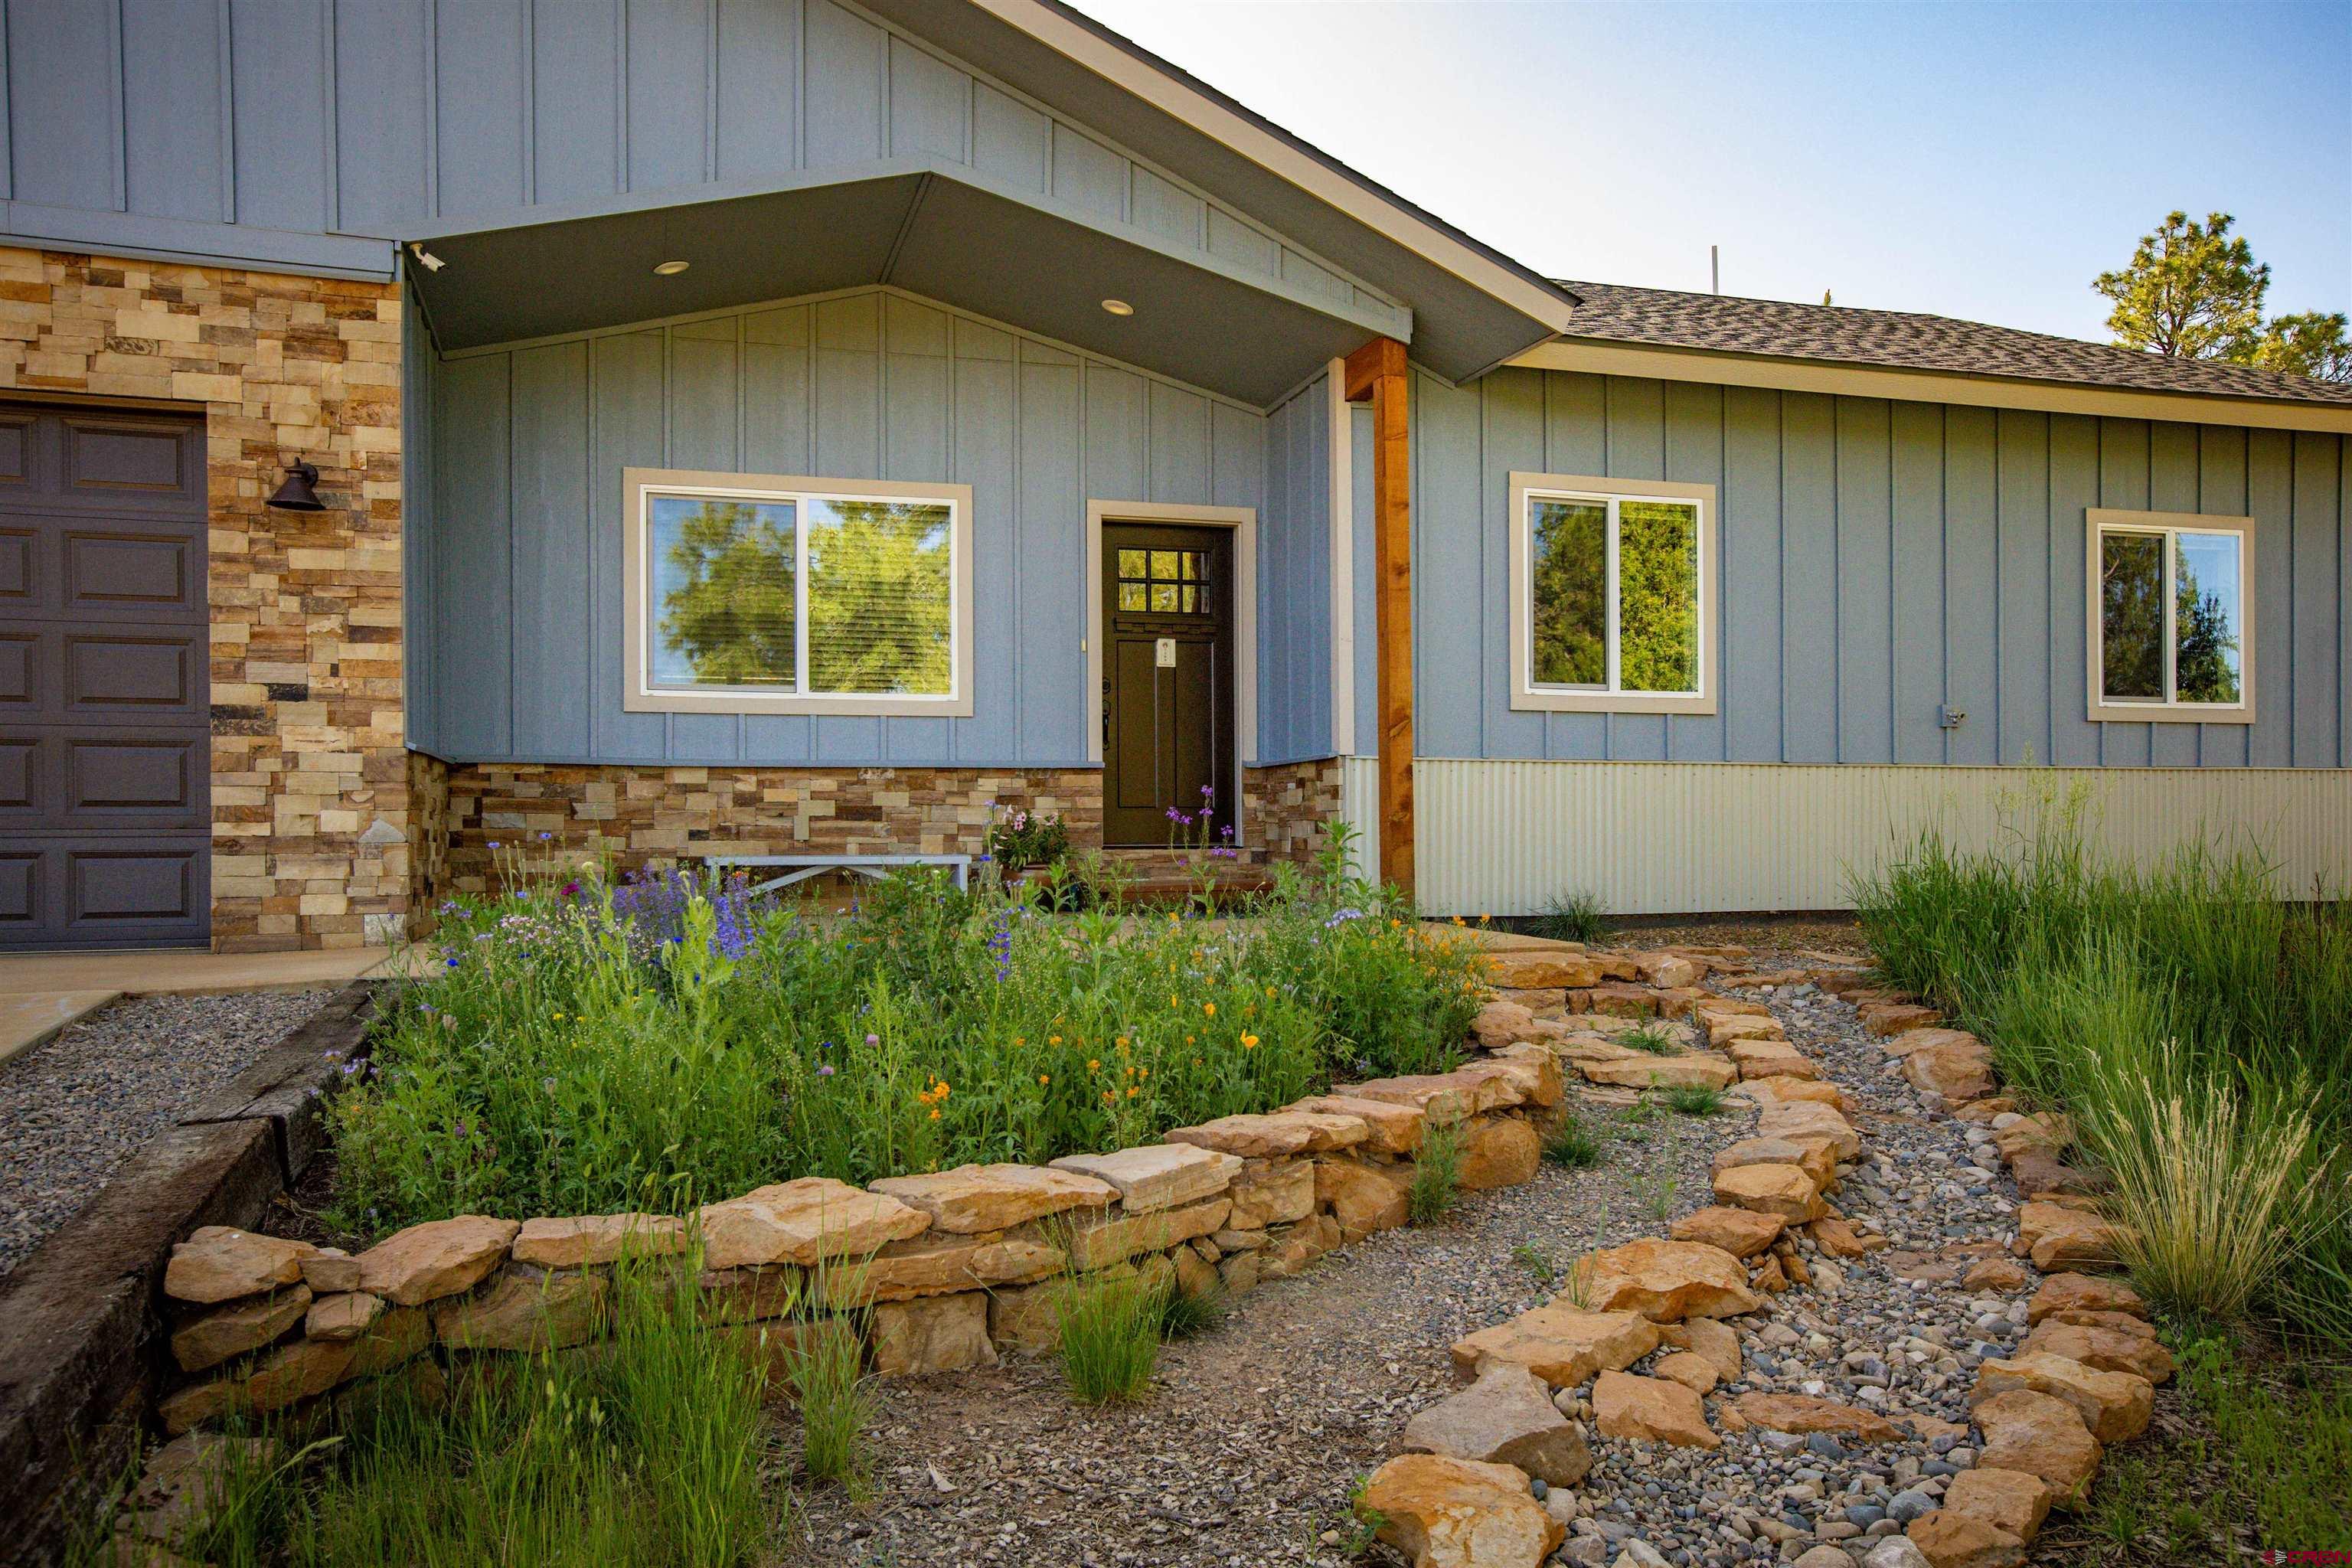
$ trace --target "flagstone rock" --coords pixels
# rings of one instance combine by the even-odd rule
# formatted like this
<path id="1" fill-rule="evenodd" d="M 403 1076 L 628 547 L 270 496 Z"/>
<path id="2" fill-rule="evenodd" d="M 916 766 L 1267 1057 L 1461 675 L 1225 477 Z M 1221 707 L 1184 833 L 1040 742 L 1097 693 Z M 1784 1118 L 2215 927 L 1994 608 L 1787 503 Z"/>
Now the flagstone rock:
<path id="1" fill-rule="evenodd" d="M 1217 1265 L 1222 1284 L 1229 1295 L 1237 1296 L 1246 1293 L 1259 1283 L 1260 1268 L 1258 1252 L 1249 1251 L 1222 1259 Z"/>
<path id="2" fill-rule="evenodd" d="M 1822 1214 L 1821 1195 L 1814 1181 L 1797 1164 L 1767 1164 L 1737 1165 L 1713 1176 L 1713 1192 L 1720 1204 L 1775 1215 L 1788 1223 L 1804 1223 Z"/>
<path id="3" fill-rule="evenodd" d="M 1487 982 L 1498 988 L 1520 990 L 1586 988 L 1601 982 L 1603 973 L 1599 960 L 1588 956 L 1566 952 L 1531 952 L 1491 953 L 1485 960 Z"/>
<path id="4" fill-rule="evenodd" d="M 1370 1131 L 1359 1117 L 1287 1110 L 1268 1114 L 1233 1114 L 1199 1126 L 1174 1129 L 1166 1134 L 1167 1141 L 1251 1158 L 1284 1157 L 1331 1152 L 1362 1143 Z"/>
<path id="5" fill-rule="evenodd" d="M 1960 1278 L 1963 1288 L 1971 1291 L 1985 1291 L 2006 1294 L 2023 1289 L 2029 1280 L 2023 1268 L 2009 1258 L 1987 1258 L 1971 1264 Z"/>
<path id="6" fill-rule="evenodd" d="M 2116 1227 L 2094 1212 L 2039 1200 L 2021 1205 L 2017 1213 L 2020 1248 L 2028 1254 L 2036 1267 L 2046 1271 L 2076 1269 L 2084 1267 L 2114 1266 L 2118 1260 Z"/>
<path id="7" fill-rule="evenodd" d="M 1483 1117 L 1474 1120 L 1465 1131 L 1455 1184 L 1465 1191 L 1480 1191 L 1520 1184 L 1532 1180 L 1541 1166 L 1542 1139 L 1532 1124 L 1516 1117 Z"/>
<path id="8" fill-rule="evenodd" d="M 1491 1049 L 1528 1038 L 1537 1016 L 1531 1008 L 1513 1001 L 1496 1000 L 1485 1005 L 1473 1018 L 1471 1027 L 1472 1035 L 1481 1046 Z"/>
<path id="9" fill-rule="evenodd" d="M 997 1357 L 988 1333 L 989 1310 L 987 1295 L 974 1291 L 877 1305 L 874 1310 L 872 1326 L 875 1371 L 882 1376 L 918 1376 L 996 1364 Z"/>
<path id="10" fill-rule="evenodd" d="M 887 1245 L 872 1257 L 827 1272 L 820 1283 L 817 1299 L 827 1307 L 843 1308 L 1040 1280 L 1060 1272 L 1067 1266 L 1067 1253 L 1037 1237 L 992 1232 L 971 1236 L 928 1234 Z"/>
<path id="11" fill-rule="evenodd" d="M 1713 1362 L 1706 1357 L 1692 1352 L 1679 1351 L 1661 1355 L 1654 1364 L 1654 1372 L 1657 1377 L 1680 1384 L 1703 1396 L 1713 1391 L 1720 1380 L 1720 1375 Z"/>
<path id="12" fill-rule="evenodd" d="M 1775 1163 L 1795 1164 L 1825 1191 L 1834 1183 L 1837 1157 L 1833 1141 L 1822 1135 L 1798 1137 L 1749 1138 L 1735 1142 L 1717 1152 L 1711 1163 L 1713 1171 L 1718 1173 L 1743 1165 Z"/>
<path id="13" fill-rule="evenodd" d="M 1314 1211 L 1316 1201 L 1314 1165 L 1310 1160 L 1248 1160 L 1224 1192 L 1233 1205 L 1224 1225 L 1234 1229 L 1255 1229 L 1304 1219 Z"/>
<path id="14" fill-rule="evenodd" d="M 1881 1048 L 1889 1057 L 1904 1057 L 1919 1050 L 1948 1046 L 1958 1046 L 1982 1053 L 1988 1052 L 1985 1042 L 1970 1032 L 1940 1026 L 1923 1026 L 1882 1038 Z"/>
<path id="15" fill-rule="evenodd" d="M 1656 1016 L 1660 1009 L 1659 994 L 1645 986 L 1619 983 L 1602 983 L 1578 992 L 1571 1001 L 1580 1000 L 1583 1010 L 1640 1019 Z"/>
<path id="16" fill-rule="evenodd" d="M 1847 1120 L 1835 1108 L 1804 1100 L 1781 1100 L 1763 1106 L 1756 1131 L 1757 1137 L 1801 1141 L 1810 1138 L 1827 1139 L 1840 1160 L 1858 1159 L 1861 1148 L 1860 1138 Z"/>
<path id="17" fill-rule="evenodd" d="M 1700 1008 L 1694 1013 L 1701 1017 L 1708 1044 L 1717 1048 L 1727 1047 L 1732 1042 L 1748 1040 L 1767 1040 L 1786 1043 L 1786 1037 L 1779 1023 L 1769 1016 L 1714 1016 Z"/>
<path id="18" fill-rule="evenodd" d="M 604 1274 L 567 1269 L 541 1274 L 524 1268 L 510 1268 L 501 1273 L 480 1295 L 440 1301 L 431 1309 L 435 1337 L 453 1349 L 521 1351 L 564 1349 L 598 1338 L 605 1327 L 609 1279 Z"/>
<path id="19" fill-rule="evenodd" d="M 1739 1334 L 1731 1326 L 1717 1320 L 1700 1318 L 1659 1327 L 1662 1342 L 1703 1356 L 1712 1363 L 1721 1382 L 1738 1382 L 1744 1371 Z"/>
<path id="20" fill-rule="evenodd" d="M 1603 1370 L 1622 1370 L 1650 1352 L 1659 1342 L 1660 1328 L 1637 1311 L 1589 1311 L 1557 1302 L 1533 1309 L 1509 1321 L 1476 1331 L 1454 1342 L 1450 1353 L 1458 1373 L 1478 1375 L 1496 1364 L 1516 1364 L 1554 1387 L 1573 1389 Z"/>
<path id="21" fill-rule="evenodd" d="M 1196 1237 L 1205 1236 L 1223 1227 L 1234 1207 L 1232 1199 L 1219 1197 L 1180 1208 L 1157 1210 L 1073 1227 L 1071 1266 L 1082 1270 L 1098 1269 L 1142 1252 L 1158 1252 Z M 1308 1202 L 1312 1201 L 1312 1168 L 1301 1168 L 1307 1180 Z"/>
<path id="22" fill-rule="evenodd" d="M 1936 1008 L 1920 1005 L 1889 1001 L 1864 1003 L 1857 1011 L 1867 1033 L 1880 1037 L 1897 1036 L 1912 1029 L 1936 1026 L 1941 1019 Z"/>
<path id="23" fill-rule="evenodd" d="M 1805 1435 L 1829 1434 L 1864 1443 L 1896 1441 L 1903 1436 L 1890 1420 L 1871 1412 L 1814 1396 L 1761 1392 L 1745 1393 L 1730 1403 L 1751 1426 L 1768 1430 Z"/>
<path id="24" fill-rule="evenodd" d="M 810 1295 L 806 1271 L 785 1265 L 702 1270 L 698 1279 L 701 1321 L 715 1326 L 783 1317 L 798 1311 Z"/>
<path id="25" fill-rule="evenodd" d="M 1512 1075 L 1521 1087 L 1521 1104 L 1548 1108 L 1563 1104 L 1567 1095 L 1558 1056 L 1548 1044 L 1530 1042 L 1505 1047 L 1494 1052 L 1483 1065 L 1497 1068 Z"/>
<path id="26" fill-rule="evenodd" d="M 674 1216 L 633 1213 L 524 1220 L 511 1245 L 510 1257 L 517 1262 L 551 1268 L 572 1268 L 614 1262 L 625 1257 L 644 1258 L 672 1256 L 683 1251 L 688 1238 L 684 1222 Z"/>
<path id="27" fill-rule="evenodd" d="M 1933 1568 L 2019 1568 L 2026 1562 L 2027 1543 L 1980 1517 L 1949 1509 L 1937 1509 L 1906 1525 L 1906 1536 Z"/>
<path id="28" fill-rule="evenodd" d="M 1393 1154 L 1410 1154 L 1417 1149 L 1426 1118 L 1417 1107 L 1338 1094 L 1303 1099 L 1286 1109 L 1356 1117 L 1365 1123 L 1368 1136 L 1360 1151 Z"/>
<path id="29" fill-rule="evenodd" d="M 698 1211 L 706 1267 L 714 1270 L 787 1262 L 809 1267 L 835 1257 L 863 1257 L 890 1241 L 919 1235 L 929 1226 L 929 1217 L 886 1194 L 866 1192 L 828 1177 L 805 1177 L 761 1187 L 738 1198 L 703 1207 Z"/>
<path id="30" fill-rule="evenodd" d="M 1565 1537 L 1566 1531 L 1529 1493 L 1528 1476 L 1512 1466 L 1475 1462 L 1436 1454 L 1405 1454 L 1386 1461 L 1367 1480 L 1357 1505 L 1377 1522 L 1377 1538 L 1404 1553 L 1413 1568 L 1538 1568 Z"/>
<path id="31" fill-rule="evenodd" d="M 1826 1215 L 1810 1222 L 1806 1228 L 1817 1248 L 1826 1257 L 1837 1258 L 1860 1258 L 1887 1246 L 1884 1236 L 1864 1236 L 1856 1232 L 1850 1223 L 1843 1218 Z"/>
<path id="32" fill-rule="evenodd" d="M 828 1318 L 806 1321 L 751 1322 L 714 1330 L 715 1342 L 731 1351 L 758 1375 L 763 1387 L 790 1391 L 795 1386 L 812 1355 L 822 1352 L 862 1354 L 862 1347 L 853 1352 L 854 1326 L 845 1319 Z"/>
<path id="33" fill-rule="evenodd" d="M 1679 1383 L 1612 1371 L 1599 1373 L 1591 1397 L 1598 1429 L 1604 1436 L 1664 1442 L 1676 1446 L 1713 1449 L 1720 1445 L 1720 1436 L 1707 1425 L 1701 1395 Z"/>
<path id="34" fill-rule="evenodd" d="M 1489 1366 L 1469 1386 L 1420 1411 L 1406 1423 L 1401 1441 L 1402 1450 L 1515 1467 L 1549 1486 L 1570 1487 L 1583 1479 L 1592 1461 L 1582 1428 L 1555 1409 L 1545 1384 L 1520 1365 L 1498 1363 Z"/>
<path id="35" fill-rule="evenodd" d="M 1753 999 L 1721 996 L 1710 996 L 1694 1007 L 1694 1015 L 1702 1017 L 1720 1017 L 1750 1016 L 1777 1022 L 1777 1016 L 1769 1005 Z"/>
<path id="36" fill-rule="evenodd" d="M 1705 965 L 1689 958 L 1670 952 L 1649 952 L 1632 954 L 1633 963 L 1642 980 L 1654 987 L 1671 989 L 1687 988 L 1696 985 L 1705 973 Z"/>
<path id="37" fill-rule="evenodd" d="M 1979 1368 L 1977 1393 L 1982 1398 L 2018 1387 L 2049 1394 L 2073 1405 L 2095 1436 L 2104 1445 L 2128 1440 L 2145 1429 L 2151 1415 L 2154 1388 L 2148 1379 L 2128 1373 L 2104 1371 L 2056 1355 L 2020 1352 L 2009 1360 L 1987 1359 Z"/>
<path id="38" fill-rule="evenodd" d="M 2172 1354 L 2150 1334 L 2052 1319 L 2034 1327 L 2019 1348 L 2022 1353 L 2055 1355 L 2098 1370 L 2131 1373 L 2159 1384 L 2170 1379 L 2176 1367 Z"/>
<path id="39" fill-rule="evenodd" d="M 1219 1151 L 1164 1143 L 1097 1154 L 1072 1154 L 1050 1162 L 1053 1168 L 1099 1179 L 1117 1190 L 1125 1213 L 1135 1215 L 1190 1204 L 1223 1192 L 1244 1169 L 1242 1158 Z"/>
<path id="40" fill-rule="evenodd" d="M 233 1415 L 267 1415 L 328 1391 L 345 1376 L 355 1352 L 353 1344 L 296 1339 L 272 1351 L 250 1370 L 184 1388 L 158 1402 L 157 1414 L 168 1435 L 175 1436 L 198 1426 Z"/>
<path id="41" fill-rule="evenodd" d="M 265 1298 L 242 1300 L 190 1321 L 173 1333 L 170 1343 L 175 1360 L 185 1372 L 200 1372 L 272 1342 L 303 1321 L 313 1296 L 309 1286 L 297 1282 Z"/>
<path id="42" fill-rule="evenodd" d="M 1738 1085 L 1735 1092 L 1761 1103 L 1768 1101 L 1809 1101 L 1831 1106 L 1843 1113 L 1853 1110 L 1853 1102 L 1836 1085 L 1814 1078 L 1785 1075 L 1764 1077 L 1750 1076 Z"/>
<path id="43" fill-rule="evenodd" d="M 1220 1280 L 1214 1263 L 1204 1259 L 1188 1247 L 1175 1249 L 1171 1256 L 1175 1267 L 1178 1293 L 1189 1298 L 1209 1295 L 1219 1289 Z"/>
<path id="44" fill-rule="evenodd" d="M 1738 1080 L 1738 1068 L 1726 1057 L 1694 1052 L 1664 1057 L 1619 1047 L 1619 1054 L 1598 1059 L 1579 1059 L 1575 1064 L 1579 1072 L 1589 1081 L 1608 1086 L 1643 1089 L 1704 1088 L 1727 1089 Z"/>
<path id="45" fill-rule="evenodd" d="M 352 1356 L 342 1373 L 346 1381 L 369 1377 L 398 1366 L 421 1354 L 432 1344 L 433 1331 L 427 1309 L 421 1307 L 387 1307 L 356 1339 L 347 1342 Z"/>
<path id="46" fill-rule="evenodd" d="M 1734 1040 L 1723 1048 L 1738 1068 L 1743 1082 L 1780 1079 L 1819 1080 L 1822 1075 L 1815 1062 L 1797 1052 L 1772 1041 Z"/>
<path id="47" fill-rule="evenodd" d="M 871 1184 L 869 1190 L 886 1194 L 929 1217 L 931 1229 L 960 1236 L 1008 1230 L 1019 1225 L 1080 1208 L 1101 1209 L 1118 1200 L 1118 1190 L 1098 1178 L 1066 1170 L 1013 1163 L 967 1164 L 939 1173 L 886 1178 Z"/>
<path id="48" fill-rule="evenodd" d="M 404 1228 L 359 1256 L 361 1288 L 398 1305 L 412 1306 L 469 1289 L 503 1262 L 520 1227 L 516 1221 L 465 1215 L 449 1220 L 423 1223 Z"/>
<path id="49" fill-rule="evenodd" d="M 1315 1204 L 1328 1208 L 1340 1224 L 1343 1240 L 1351 1244 L 1374 1232 L 1400 1227 L 1407 1223 L 1409 1216 L 1406 1180 L 1400 1174 L 1350 1159 L 1339 1158 L 1316 1161 L 1313 1176 Z"/>
<path id="50" fill-rule="evenodd" d="M 2008 1162 L 2011 1175 L 2021 1195 L 2030 1201 L 2057 1196 L 2090 1196 L 2106 1193 L 2113 1184 L 2105 1173 L 2071 1166 L 2048 1154 L 2028 1152 L 2016 1156 Z"/>
<path id="51" fill-rule="evenodd" d="M 320 1247 L 300 1258 L 302 1280 L 318 1296 L 354 1291 L 360 1289 L 360 1270 L 357 1258 L 339 1247 Z"/>
<path id="52" fill-rule="evenodd" d="M 164 1273 L 163 1292 L 173 1300 L 202 1304 L 215 1304 L 272 1290 L 301 1281 L 303 1259 L 317 1250 L 310 1245 L 226 1226 L 210 1226 L 198 1228 L 186 1241 L 174 1245 Z"/>
<path id="53" fill-rule="evenodd" d="M 2027 1305 L 2028 1324 L 2037 1324 L 2054 1312 L 2069 1309 L 2119 1312 L 2144 1319 L 2148 1315 L 2145 1301 L 2131 1286 L 2119 1279 L 2095 1277 L 2074 1272 L 2063 1272 L 2047 1277 Z"/>
<path id="54" fill-rule="evenodd" d="M 1475 1066 L 1440 1075 L 1416 1075 L 1376 1079 L 1340 1088 L 1338 1091 L 1350 1098 L 1375 1100 L 1409 1107 L 1442 1122 L 1458 1121 L 1482 1111 L 1507 1108 L 1519 1102 L 1520 1084 L 1509 1075 Z"/>
<path id="55" fill-rule="evenodd" d="M 1943 1499 L 1947 1510 L 1980 1518 L 1998 1529 L 2030 1543 L 2041 1528 L 2053 1502 L 2051 1489 L 2042 1479 L 2031 1472 L 1979 1465 L 1953 1477 Z"/>
<path id="56" fill-rule="evenodd" d="M 1943 1044 L 1912 1050 L 1903 1058 L 1903 1075 L 1915 1088 L 1941 1095 L 1946 1101 L 1958 1102 L 1990 1095 L 1996 1087 L 1989 1052 L 1980 1045 Z"/>
<path id="57" fill-rule="evenodd" d="M 1676 1218 L 1669 1227 L 1672 1239 L 1715 1247 L 1743 1259 L 1760 1254 L 1781 1235 L 1785 1222 L 1780 1215 L 1743 1207 L 1711 1205 Z M 1748 1167 L 1751 1169 L 1770 1169 L 1774 1167 Z"/>
<path id="58" fill-rule="evenodd" d="M 1756 1310 L 1759 1302 L 1748 1287 L 1747 1274 L 1739 1260 L 1722 1248 L 1685 1241 L 1642 1240 L 1588 1255 L 1576 1266 L 1586 1270 L 1585 1288 L 1593 1309 L 1600 1311 L 1636 1310 L 1656 1321 L 1672 1321 L 1689 1317 L 1727 1317 Z"/>
<path id="59" fill-rule="evenodd" d="M 1978 1455 L 1979 1465 L 2028 1472 L 2044 1481 L 2063 1507 L 2084 1497 L 2105 1450 L 2072 1402 L 2020 1387 L 1997 1394 L 1977 1404 L 1970 1415 L 1985 1437 Z"/>
<path id="60" fill-rule="evenodd" d="M 310 1338 L 330 1341 L 358 1340 L 388 1309 L 384 1299 L 362 1290 L 315 1297 L 307 1310 L 303 1331 Z"/>

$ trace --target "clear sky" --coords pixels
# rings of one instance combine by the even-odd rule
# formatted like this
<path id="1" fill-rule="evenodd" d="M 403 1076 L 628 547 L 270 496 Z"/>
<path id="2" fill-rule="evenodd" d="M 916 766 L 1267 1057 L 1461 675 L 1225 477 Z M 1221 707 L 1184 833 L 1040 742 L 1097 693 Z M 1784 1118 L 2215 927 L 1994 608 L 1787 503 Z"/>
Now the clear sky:
<path id="1" fill-rule="evenodd" d="M 2311 4 L 1981 4 L 1895 0 L 1815 5 L 1319 0 L 1075 0 L 1085 11 L 1475 236 L 1550 276 L 1705 290 L 1710 243 L 1721 245 L 1725 293 L 1921 310 L 2102 341 L 2107 305 L 2088 286 L 2172 209 L 2229 211 L 2273 274 L 2269 310 L 2352 310 L 2352 0 Z"/>

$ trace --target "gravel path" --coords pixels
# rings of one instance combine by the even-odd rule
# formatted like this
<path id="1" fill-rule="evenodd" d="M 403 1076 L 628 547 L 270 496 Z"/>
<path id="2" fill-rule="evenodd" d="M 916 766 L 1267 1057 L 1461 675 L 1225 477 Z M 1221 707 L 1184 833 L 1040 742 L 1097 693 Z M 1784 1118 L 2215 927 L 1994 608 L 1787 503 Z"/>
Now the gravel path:
<path id="1" fill-rule="evenodd" d="M 58 1037 L 0 1068 L 0 1277 L 9 1272 L 98 1191 L 143 1143 L 170 1126 L 182 1109 L 236 1075 L 314 1012 L 328 993 L 315 990 L 203 996 L 154 995 L 120 1002 L 64 1030 Z"/>
<path id="2" fill-rule="evenodd" d="M 1350 1485 L 1392 1454 L 1405 1418 L 1456 1388 L 1450 1342 L 1553 1297 L 1545 1271 L 1593 1247 L 1664 1234 L 1668 1219 L 1709 1203 L 1708 1163 L 1716 1149 L 1751 1131 L 1756 1111 L 1741 1099 L 1713 1118 L 1628 1118 L 1628 1096 L 1572 1089 L 1580 1114 L 1610 1135 L 1605 1163 L 1467 1199 L 1446 1223 L 1378 1235 L 1242 1299 L 1222 1329 L 1166 1349 L 1153 1394 L 1137 1405 L 1097 1410 L 1072 1404 L 1051 1358 L 915 1383 L 884 1384 L 871 1496 L 854 1504 L 836 1488 L 803 1489 L 791 1564 L 960 1565 L 1059 1568 L 1346 1563 L 1355 1541 L 1347 1509 Z M 1841 1264 L 1836 1290 L 1792 1289 L 1745 1323 L 1746 1374 L 1718 1395 L 1766 1389 L 1959 1421 L 1975 1363 L 2022 1331 L 2023 1298 L 1969 1297 L 1919 1257 L 1961 1263 L 2012 1233 L 2013 1188 L 1970 1158 L 1966 1124 L 1929 1113 L 1848 1007 L 1806 985 L 1766 996 L 1792 1040 L 1855 1099 L 1865 1156 L 1837 1198 L 1847 1214 L 1897 1248 Z M 1950 1436 L 1861 1447 L 1748 1430 L 1708 1452 L 1599 1438 L 1563 1562 L 1614 1563 L 1634 1539 L 1676 1565 L 1764 1563 L 1837 1541 L 1861 1550 L 1933 1502 L 1931 1492 L 1973 1457 Z M 1401 1561 L 1379 1547 L 1363 1561 Z"/>

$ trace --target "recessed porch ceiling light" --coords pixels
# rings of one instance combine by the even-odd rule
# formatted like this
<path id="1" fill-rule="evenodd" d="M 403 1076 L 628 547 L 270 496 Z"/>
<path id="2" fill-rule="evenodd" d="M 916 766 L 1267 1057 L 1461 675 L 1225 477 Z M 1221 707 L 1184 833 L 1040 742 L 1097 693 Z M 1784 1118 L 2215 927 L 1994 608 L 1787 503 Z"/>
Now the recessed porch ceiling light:
<path id="1" fill-rule="evenodd" d="M 690 262 L 681 259 L 671 259 L 657 263 L 653 269 L 655 275 L 666 277 L 677 275 L 688 269 Z"/>
<path id="2" fill-rule="evenodd" d="M 1135 312 L 1134 307 L 1124 300 L 1115 299 L 1104 299 L 1100 303 L 1104 310 L 1117 317 L 1131 317 Z"/>

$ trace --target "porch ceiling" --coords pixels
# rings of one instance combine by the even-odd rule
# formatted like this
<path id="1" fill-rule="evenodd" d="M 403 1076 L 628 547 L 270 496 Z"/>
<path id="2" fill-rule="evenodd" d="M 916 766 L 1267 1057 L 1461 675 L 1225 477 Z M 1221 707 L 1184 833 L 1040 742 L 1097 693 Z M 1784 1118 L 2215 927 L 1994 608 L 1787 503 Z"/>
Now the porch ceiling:
<path id="1" fill-rule="evenodd" d="M 875 283 L 889 284 L 1261 406 L 1373 336 L 1411 337 L 1411 319 L 1377 303 L 1339 302 L 1156 244 L 1147 232 L 1103 222 L 1034 195 L 996 187 L 965 169 L 912 162 L 883 176 L 736 194 L 710 201 L 570 216 L 520 227 L 430 232 L 415 236 L 441 268 L 411 267 L 437 343 L 446 352 L 558 335 Z M 675 258 L 691 263 L 686 273 L 659 278 L 653 266 Z M 1118 318 L 1101 309 L 1105 298 L 1129 301 L 1136 314 Z"/>

